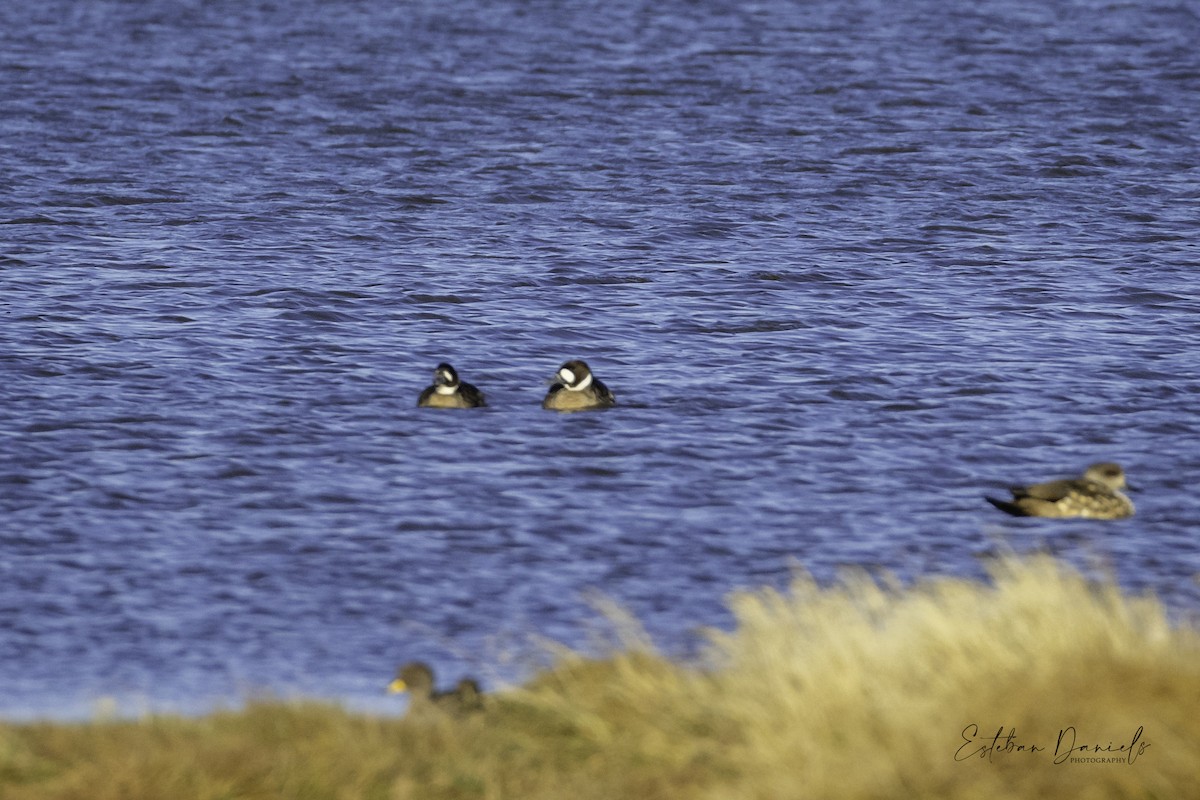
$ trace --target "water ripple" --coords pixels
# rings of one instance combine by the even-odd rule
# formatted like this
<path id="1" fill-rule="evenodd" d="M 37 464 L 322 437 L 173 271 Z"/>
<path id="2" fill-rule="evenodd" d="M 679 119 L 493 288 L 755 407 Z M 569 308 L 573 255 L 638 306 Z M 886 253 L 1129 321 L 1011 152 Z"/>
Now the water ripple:
<path id="1" fill-rule="evenodd" d="M 795 561 L 826 579 L 848 564 L 913 574 L 979 574 L 978 558 L 1000 548 L 1045 546 L 1070 558 L 1107 560 L 1126 584 L 1156 589 L 1175 608 L 1195 606 L 1199 505 L 1187 491 L 1200 399 L 1200 310 L 1194 283 L 1197 18 L 1177 5 L 1032 6 L 997 0 L 951 10 L 925 2 L 881 12 L 838 3 L 644 7 L 625 2 L 528 10 L 516 3 L 181 4 L 9 4 L 0 9 L 6 109 L 0 158 L 5 324 L 0 327 L 0 545 L 0 609 L 14 610 L 0 632 L 0 714 L 79 714 L 98 696 L 194 710 L 256 690 L 333 696 L 371 708 L 395 662 L 413 657 L 502 677 L 509 644 L 530 633 L 578 640 L 594 587 L 629 605 L 671 647 L 688 647 L 690 626 L 726 622 L 720 597 L 737 586 L 786 582 Z M 997 519 L 980 495 L 1010 482 L 1074 471 L 1096 459 L 1119 458 L 1142 489 L 1137 518 L 1116 526 Z M 582 356 L 619 396 L 612 412 L 557 416 L 537 407 L 555 368 Z M 481 413 L 429 413 L 414 402 L 444 359 L 489 395 Z"/>

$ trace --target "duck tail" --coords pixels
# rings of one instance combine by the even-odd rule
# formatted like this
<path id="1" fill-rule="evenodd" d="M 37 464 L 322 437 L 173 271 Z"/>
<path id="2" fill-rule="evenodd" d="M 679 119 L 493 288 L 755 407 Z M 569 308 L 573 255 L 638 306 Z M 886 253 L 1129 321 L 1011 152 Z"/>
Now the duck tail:
<path id="1" fill-rule="evenodd" d="M 1019 506 L 1015 503 L 1008 501 L 985 496 L 987 501 L 1000 510 L 1013 516 L 1027 516 L 1026 512 Z"/>

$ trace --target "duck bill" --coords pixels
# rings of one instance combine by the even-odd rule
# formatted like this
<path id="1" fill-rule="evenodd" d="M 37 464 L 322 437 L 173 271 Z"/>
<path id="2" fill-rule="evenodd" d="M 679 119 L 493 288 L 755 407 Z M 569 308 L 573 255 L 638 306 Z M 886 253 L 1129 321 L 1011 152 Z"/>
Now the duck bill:
<path id="1" fill-rule="evenodd" d="M 389 694 L 396 694 L 406 692 L 408 688 L 407 684 L 401 679 L 397 678 L 388 685 L 387 690 Z"/>

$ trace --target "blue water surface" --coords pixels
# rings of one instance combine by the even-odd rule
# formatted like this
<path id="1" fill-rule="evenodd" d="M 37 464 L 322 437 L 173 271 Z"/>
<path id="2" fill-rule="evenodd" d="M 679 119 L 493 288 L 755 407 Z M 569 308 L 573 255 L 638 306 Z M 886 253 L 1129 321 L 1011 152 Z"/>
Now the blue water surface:
<path id="1" fill-rule="evenodd" d="M 1200 463 L 1200 115 L 1200 18 L 1191 4 L 1086 0 L 879 3 L 865 0 L 735 3 L 644 2 L 219 0 L 0 4 L 0 717 L 77 717 L 112 697 L 120 711 L 203 710 L 258 695 L 323 697 L 382 713 L 396 708 L 381 692 L 398 661 L 427 658 L 447 681 L 471 671 L 492 687 L 521 678 L 539 636 L 580 646 L 598 617 L 587 598 L 598 592 L 629 608 L 669 652 L 689 652 L 697 626 L 730 624 L 722 598 L 736 588 L 783 585 L 798 565 L 829 581 L 845 566 L 918 577 L 983 574 L 983 556 L 1045 549 L 1159 596 L 1183 619 L 1200 605 L 1200 503 L 1193 488 Z M 1075 473 L 1094 460 L 1119 460 L 1136 486 L 1137 516 L 1122 522 L 1008 519 L 982 500 L 1011 482 Z M 585 358 L 619 398 L 611 412 L 561 415 L 539 409 L 547 380 L 566 358 Z M 490 407 L 473 413 L 418 410 L 414 401 L 443 359 L 487 393 Z"/>

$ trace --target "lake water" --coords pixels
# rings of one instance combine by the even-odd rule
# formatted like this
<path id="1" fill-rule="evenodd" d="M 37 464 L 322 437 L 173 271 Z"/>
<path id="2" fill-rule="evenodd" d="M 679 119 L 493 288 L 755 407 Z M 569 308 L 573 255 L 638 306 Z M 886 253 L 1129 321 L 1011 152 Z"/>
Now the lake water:
<path id="1" fill-rule="evenodd" d="M 902 576 L 981 575 L 986 554 L 1045 549 L 1158 594 L 1182 617 L 1200 609 L 1200 445 L 1200 17 L 1189 3 L 992 0 L 968 4 L 764 0 L 760 3 L 441 1 L 49 2 L 0 5 L 0 717 L 77 716 L 112 697 L 120 710 L 202 710 L 259 694 L 321 696 L 380 713 L 398 707 L 381 692 L 398 661 L 427 658 L 447 681 L 470 671 L 492 686 L 519 678 L 532 635 L 581 645 L 598 617 L 587 598 L 597 591 L 628 607 L 671 652 L 688 651 L 696 626 L 728 624 L 722 598 L 734 588 L 784 585 L 797 565 L 828 581 L 849 565 Z M 982 500 L 1007 484 L 1075 473 L 1094 460 L 1119 460 L 1136 486 L 1137 517 L 1121 522 L 1011 520 Z M 559 416 L 538 407 L 549 377 L 566 358 L 586 358 L 621 403 L 609 412 Z M 419 411 L 414 401 L 444 359 L 489 395 L 480 412 Z"/>

